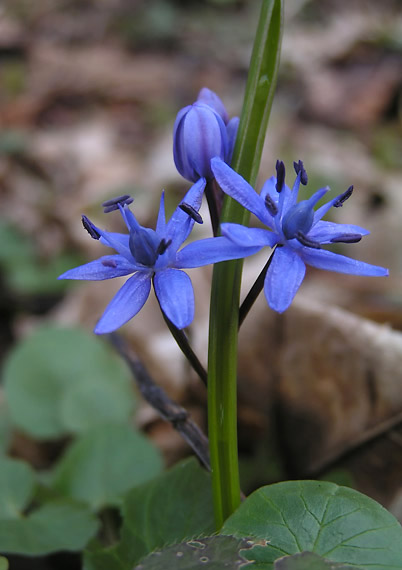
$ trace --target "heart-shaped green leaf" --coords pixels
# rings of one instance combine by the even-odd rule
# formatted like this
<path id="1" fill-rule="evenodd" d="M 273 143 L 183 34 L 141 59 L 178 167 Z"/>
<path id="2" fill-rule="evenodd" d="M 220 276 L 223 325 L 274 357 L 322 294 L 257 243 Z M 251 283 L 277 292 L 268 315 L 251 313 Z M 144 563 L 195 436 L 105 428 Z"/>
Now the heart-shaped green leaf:
<path id="1" fill-rule="evenodd" d="M 19 518 L 24 510 L 28 505 L 33 496 L 35 484 L 35 474 L 28 464 L 22 461 L 12 459 L 5 457 L 0 457 L 0 520 Z"/>
<path id="2" fill-rule="evenodd" d="M 18 427 L 36 438 L 55 438 L 70 433 L 79 433 L 103 423 L 123 423 L 127 422 L 133 410 L 134 396 L 131 378 L 126 367 L 107 345 L 104 341 L 79 329 L 64 329 L 53 327 L 47 327 L 38 330 L 18 345 L 10 355 L 4 370 L 5 391 L 12 422 Z"/>
<path id="3" fill-rule="evenodd" d="M 121 495 L 130 489 L 151 479 L 161 472 L 162 466 L 162 460 L 160 454 L 151 441 L 129 426 L 112 424 L 99 426 L 79 437 L 68 449 L 55 469 L 52 487 L 63 495 L 88 503 L 93 509 L 99 509 L 106 506 L 119 504 Z"/>
<path id="4" fill-rule="evenodd" d="M 370 498 L 354 490 L 327 482 L 315 481 L 290 481 L 264 487 L 254 492 L 225 523 L 222 533 L 242 537 L 251 537 L 265 540 L 267 544 L 254 547 L 245 554 L 247 559 L 255 561 L 256 568 L 271 570 L 275 559 L 305 551 L 313 552 L 333 561 L 365 568 L 367 566 L 372 570 L 400 570 L 402 566 L 402 529 L 399 523 L 387 510 Z"/>
<path id="5" fill-rule="evenodd" d="M 327 560 L 316 554 L 309 552 L 305 552 L 297 554 L 291 556 L 287 556 L 279 559 L 274 563 L 274 570 L 356 570 L 356 566 L 343 565 L 342 563 L 338 563 Z"/>
<path id="6" fill-rule="evenodd" d="M 154 552 L 147 556 L 134 570 L 196 570 L 202 568 L 206 568 L 209 570 L 233 570 L 250 566 L 246 559 L 240 554 L 240 550 L 245 549 L 250 547 L 246 540 L 227 536 L 217 536 L 211 537 L 203 538 L 174 545 L 163 550 Z"/>
<path id="7" fill-rule="evenodd" d="M 175 467 L 149 482 L 133 489 L 125 497 L 122 507 L 123 525 L 121 531 L 121 542 L 114 547 L 107 549 L 91 549 L 85 556 L 85 570 L 132 570 L 134 564 L 146 555 L 156 549 L 196 537 L 210 535 L 214 530 L 214 520 L 210 476 L 198 463 L 195 459 L 190 459 L 176 465 Z"/>

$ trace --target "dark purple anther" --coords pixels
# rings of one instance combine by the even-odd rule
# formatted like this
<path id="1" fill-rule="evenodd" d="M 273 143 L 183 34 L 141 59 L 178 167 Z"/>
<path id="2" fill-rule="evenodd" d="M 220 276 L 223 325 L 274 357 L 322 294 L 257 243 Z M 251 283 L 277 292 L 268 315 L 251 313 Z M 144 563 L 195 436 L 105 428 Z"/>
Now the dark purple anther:
<path id="1" fill-rule="evenodd" d="M 195 208 L 188 204 L 183 202 L 179 206 L 181 210 L 182 210 L 193 219 L 196 223 L 203 224 L 203 221 L 201 216 L 197 210 L 195 210 Z"/>
<path id="2" fill-rule="evenodd" d="M 276 186 L 275 186 L 278 193 L 282 191 L 284 183 L 285 183 L 285 166 L 283 161 L 277 160 L 276 164 L 277 178 Z"/>
<path id="3" fill-rule="evenodd" d="M 163 255 L 172 242 L 171 238 L 167 241 L 163 238 L 160 242 L 156 251 L 156 255 L 159 256 L 159 255 Z"/>
<path id="4" fill-rule="evenodd" d="M 119 210 L 119 206 L 129 205 L 133 202 L 133 198 L 129 195 L 122 195 L 115 198 L 113 198 L 102 203 L 102 207 L 104 208 L 104 213 L 108 213 L 117 210 Z"/>
<path id="5" fill-rule="evenodd" d="M 333 207 L 339 208 L 337 207 L 342 207 L 343 203 L 350 198 L 353 192 L 353 185 L 352 185 L 334 202 Z"/>
<path id="6" fill-rule="evenodd" d="M 111 259 L 105 259 L 101 261 L 102 265 L 106 267 L 115 268 L 117 267 L 117 264 L 115 260 Z"/>
<path id="7" fill-rule="evenodd" d="M 278 209 L 277 205 L 273 199 L 270 195 L 267 195 L 265 199 L 265 205 L 268 211 L 273 217 L 277 215 L 278 211 Z"/>
<path id="8" fill-rule="evenodd" d="M 333 243 L 355 243 L 359 242 L 362 238 L 362 234 L 345 234 L 332 238 L 331 241 Z"/>
<path id="9" fill-rule="evenodd" d="M 297 175 L 300 173 L 300 183 L 303 185 L 307 185 L 308 181 L 308 176 L 303 164 L 304 163 L 300 160 L 297 162 L 293 163 L 295 171 Z"/>
<path id="10" fill-rule="evenodd" d="M 303 232 L 299 231 L 298 230 L 296 237 L 299 242 L 303 245 L 314 249 L 321 249 L 321 245 L 320 243 L 309 238 Z"/>
<path id="11" fill-rule="evenodd" d="M 91 222 L 87 216 L 83 215 L 82 216 L 82 222 L 83 226 L 87 231 L 92 238 L 98 240 L 99 240 L 101 236 L 100 235 L 93 223 Z"/>

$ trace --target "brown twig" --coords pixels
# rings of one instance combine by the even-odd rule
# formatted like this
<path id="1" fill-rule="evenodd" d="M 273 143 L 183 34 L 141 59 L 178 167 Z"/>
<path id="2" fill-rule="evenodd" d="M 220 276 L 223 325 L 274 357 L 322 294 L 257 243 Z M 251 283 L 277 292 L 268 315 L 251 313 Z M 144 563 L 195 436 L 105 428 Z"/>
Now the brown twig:
<path id="1" fill-rule="evenodd" d="M 138 357 L 127 345 L 121 336 L 116 333 L 112 333 L 108 335 L 110 341 L 117 351 L 124 359 L 127 363 L 136 381 L 138 387 L 145 400 L 156 410 L 163 419 L 171 423 L 193 450 L 203 465 L 210 471 L 208 439 L 195 422 L 189 418 L 188 412 L 181 406 L 169 398 L 162 388 L 157 386 Z"/>

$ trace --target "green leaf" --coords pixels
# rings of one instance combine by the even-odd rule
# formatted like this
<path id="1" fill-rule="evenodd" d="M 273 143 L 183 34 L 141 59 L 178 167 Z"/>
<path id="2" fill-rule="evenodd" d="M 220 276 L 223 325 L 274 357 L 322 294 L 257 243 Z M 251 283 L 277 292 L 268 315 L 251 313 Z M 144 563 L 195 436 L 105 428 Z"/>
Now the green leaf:
<path id="1" fill-rule="evenodd" d="M 53 488 L 63 495 L 88 503 L 93 509 L 99 509 L 106 506 L 119 504 L 121 495 L 133 487 L 151 479 L 161 471 L 162 465 L 160 454 L 150 441 L 141 434 L 133 430 L 130 426 L 109 424 L 97 427 L 77 439 L 68 449 L 55 469 L 53 483 Z"/>
<path id="2" fill-rule="evenodd" d="M 121 542 L 112 548 L 85 552 L 85 570 L 131 570 L 134 564 L 155 549 L 203 535 L 210 535 L 214 529 L 210 476 L 193 458 L 178 464 L 173 468 L 151 481 L 130 491 L 125 497 L 122 508 L 123 522 L 121 533 Z"/>
<path id="3" fill-rule="evenodd" d="M 215 536 L 180 543 L 160 551 L 152 553 L 143 560 L 134 570 L 190 570 L 207 567 L 210 570 L 214 570 L 242 568 L 250 566 L 246 559 L 239 553 L 240 549 L 250 548 L 246 540 L 227 536 Z"/>
<path id="4" fill-rule="evenodd" d="M 18 427 L 36 438 L 57 438 L 69 433 L 82 432 L 94 426 L 105 423 L 124 423 L 128 421 L 133 409 L 134 401 L 132 382 L 127 368 L 102 340 L 79 329 L 65 329 L 53 327 L 47 327 L 38 330 L 18 345 L 9 356 L 4 369 L 5 392 L 12 422 Z"/>
<path id="5" fill-rule="evenodd" d="M 397 570 L 402 568 L 402 529 L 399 523 L 387 510 L 370 498 L 354 490 L 327 482 L 305 481 L 291 481 L 264 487 L 253 493 L 226 522 L 222 530 L 223 534 L 262 539 L 267 541 L 266 546 L 256 546 L 246 553 L 246 558 L 257 562 L 255 567 L 268 570 L 273 568 L 273 562 L 280 557 L 306 551 L 313 552 L 333 561 L 365 568 L 369 566 L 371 570 Z"/>
<path id="6" fill-rule="evenodd" d="M 305 552 L 291 556 L 287 556 L 279 559 L 274 563 L 274 570 L 356 570 L 356 566 L 352 566 L 335 563 L 324 558 L 316 554 L 309 552 Z"/>
<path id="7" fill-rule="evenodd" d="M 5 457 L 0 457 L 0 519 L 14 519 L 20 517 L 23 511 L 27 506 L 33 497 L 35 484 L 35 476 L 33 471 L 30 466 L 22 461 L 12 459 Z"/>
<path id="8" fill-rule="evenodd" d="M 75 551 L 82 550 L 97 531 L 98 523 L 96 519 L 86 507 L 68 502 L 57 502 L 49 503 L 34 511 L 24 518 L 9 520 L 0 520 L 0 551 L 4 553 L 11 553 L 29 555 L 42 555 L 62 550 Z"/>
<path id="9" fill-rule="evenodd" d="M 8 570 L 9 566 L 8 561 L 5 557 L 1 556 L 0 557 L 0 570 Z"/>

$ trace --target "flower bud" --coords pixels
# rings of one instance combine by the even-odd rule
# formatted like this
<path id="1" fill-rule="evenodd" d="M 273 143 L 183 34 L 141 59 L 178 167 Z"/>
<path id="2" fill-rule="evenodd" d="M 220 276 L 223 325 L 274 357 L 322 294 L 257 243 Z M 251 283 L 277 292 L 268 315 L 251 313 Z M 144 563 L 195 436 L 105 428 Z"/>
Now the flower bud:
<path id="1" fill-rule="evenodd" d="M 186 107 L 178 113 L 174 127 L 174 161 L 177 169 L 182 176 L 190 181 L 195 182 L 202 177 L 213 179 L 210 162 L 213 157 L 217 156 L 226 161 L 228 154 L 228 137 L 225 123 L 219 114 L 211 106 L 197 102 L 192 105 Z"/>

